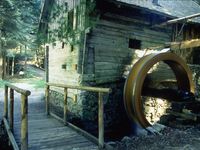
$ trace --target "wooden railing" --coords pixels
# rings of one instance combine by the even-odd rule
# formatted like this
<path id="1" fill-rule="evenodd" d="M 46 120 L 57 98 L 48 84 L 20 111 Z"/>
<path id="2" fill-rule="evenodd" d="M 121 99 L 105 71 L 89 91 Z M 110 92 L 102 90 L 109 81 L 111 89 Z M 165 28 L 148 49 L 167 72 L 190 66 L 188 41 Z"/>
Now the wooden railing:
<path id="1" fill-rule="evenodd" d="M 60 84 L 50 83 L 46 83 L 46 112 L 48 116 L 50 114 L 49 99 L 49 94 L 50 86 L 58 87 L 63 88 L 64 88 L 64 97 L 63 118 L 62 122 L 63 121 L 65 125 L 70 124 L 66 122 L 67 118 L 67 101 L 68 89 L 74 89 L 88 91 L 93 92 L 97 92 L 98 94 L 98 125 L 99 129 L 98 134 L 98 140 L 97 142 L 99 146 L 99 148 L 103 148 L 104 146 L 104 121 L 103 117 L 104 113 L 103 96 L 104 93 L 110 93 L 112 89 L 108 88 L 91 87 L 85 86 L 78 86 L 68 85 Z M 88 135 L 94 139 L 96 137 L 92 137 L 92 135 Z M 86 131 L 85 133 L 87 134 Z"/>
<path id="2" fill-rule="evenodd" d="M 9 137 L 9 142 L 11 143 L 14 150 L 19 150 L 19 148 L 17 144 L 13 135 L 14 119 L 14 91 L 15 91 L 21 94 L 21 140 L 20 138 L 21 146 L 20 144 L 21 150 L 27 150 L 28 148 L 28 97 L 31 93 L 30 91 L 19 88 L 9 83 L 5 83 L 5 87 L 4 104 L 4 116 L 3 120 L 7 133 Z M 8 89 L 10 89 L 10 101 L 9 110 L 8 108 Z M 9 118 L 8 115 L 8 110 L 9 112 Z"/>

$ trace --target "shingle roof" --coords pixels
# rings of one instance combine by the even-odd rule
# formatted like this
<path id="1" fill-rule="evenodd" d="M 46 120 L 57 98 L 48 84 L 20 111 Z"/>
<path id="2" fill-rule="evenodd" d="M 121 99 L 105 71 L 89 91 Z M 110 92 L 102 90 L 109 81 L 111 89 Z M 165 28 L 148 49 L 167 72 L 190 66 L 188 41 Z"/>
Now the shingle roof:
<path id="1" fill-rule="evenodd" d="M 153 4 L 152 1 L 154 0 L 116 0 L 116 1 L 133 5 L 143 8 L 150 9 L 148 10 L 160 12 L 164 14 L 169 15 L 173 17 L 182 17 L 191 15 L 196 13 L 200 13 L 200 5 L 198 5 L 195 1 L 191 0 L 158 0 L 158 5 Z M 196 22 L 200 23 L 200 17 L 198 17 L 191 20 L 192 22 Z"/>

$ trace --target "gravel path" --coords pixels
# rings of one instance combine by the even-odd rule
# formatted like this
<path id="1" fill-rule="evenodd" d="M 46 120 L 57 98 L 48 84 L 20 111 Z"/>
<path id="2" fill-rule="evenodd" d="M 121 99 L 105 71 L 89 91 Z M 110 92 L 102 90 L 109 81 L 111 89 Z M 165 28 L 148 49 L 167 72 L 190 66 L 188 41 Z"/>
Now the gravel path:
<path id="1" fill-rule="evenodd" d="M 167 127 L 162 131 L 161 130 L 161 135 L 155 135 L 151 134 L 145 135 L 141 135 L 129 137 L 124 137 L 121 141 L 115 142 L 110 142 L 111 145 L 114 146 L 114 149 L 119 150 L 199 150 L 200 148 L 200 125 L 195 126 L 186 128 L 178 129 Z"/>

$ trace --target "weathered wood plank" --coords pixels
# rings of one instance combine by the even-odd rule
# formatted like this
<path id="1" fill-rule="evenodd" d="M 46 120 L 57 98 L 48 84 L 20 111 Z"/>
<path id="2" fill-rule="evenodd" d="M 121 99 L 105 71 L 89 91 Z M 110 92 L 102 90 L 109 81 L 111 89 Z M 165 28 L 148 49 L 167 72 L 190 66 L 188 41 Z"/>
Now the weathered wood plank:
<path id="1" fill-rule="evenodd" d="M 132 59 L 125 57 L 122 58 L 113 56 L 114 57 L 106 56 L 102 56 L 96 55 L 95 58 L 95 62 L 104 62 L 113 63 L 117 64 L 115 63 L 120 64 L 130 64 L 130 60 Z"/>
<path id="2" fill-rule="evenodd" d="M 120 76 L 103 76 L 101 77 L 95 77 L 95 81 L 96 83 L 100 83 L 113 82 L 120 80 L 122 77 Z"/>
<path id="3" fill-rule="evenodd" d="M 172 42 L 170 43 L 170 47 L 172 50 L 179 49 L 184 49 L 189 48 L 200 47 L 200 39 L 191 39 L 193 40 L 189 40 L 180 42 Z"/>
<path id="4" fill-rule="evenodd" d="M 99 149 L 97 147 L 92 145 L 89 143 L 85 142 L 81 142 L 79 141 L 75 143 L 76 142 L 70 141 L 67 142 L 63 141 L 66 143 L 59 143 L 59 145 L 51 145 L 51 142 L 50 145 L 40 146 L 41 145 L 37 146 L 35 146 L 28 148 L 31 150 L 39 149 L 42 150 L 50 150 L 48 149 L 55 150 L 70 150 L 74 149 L 89 150 L 95 150 Z"/>
<path id="5" fill-rule="evenodd" d="M 19 150 L 19 148 L 13 135 L 10 128 L 8 123 L 6 119 L 4 117 L 3 121 L 8 135 L 11 143 L 14 149 L 15 150 Z"/>
<path id="6" fill-rule="evenodd" d="M 145 30 L 145 33 L 151 35 L 156 36 L 160 36 L 164 37 L 169 38 L 169 34 L 168 36 L 165 32 L 157 31 L 152 29 L 152 30 L 148 28 L 143 27 L 134 25 L 121 24 L 120 25 L 118 20 L 117 23 L 106 20 L 100 20 L 98 23 L 98 25 L 106 26 L 108 27 L 112 27 L 114 29 L 128 30 L 131 31 L 138 31 L 138 34 L 140 31 L 141 35 L 143 32 L 143 35 Z"/>
<path id="7" fill-rule="evenodd" d="M 46 115 L 42 115 L 41 114 L 28 115 L 30 116 L 29 123 L 29 145 L 28 149 L 67 149 L 80 148 L 84 147 L 84 148 L 88 149 L 88 147 L 93 147 L 94 149 L 98 149 L 97 145 L 96 145 L 83 136 L 78 134 L 78 133 L 67 126 L 66 126 L 57 120 L 51 117 L 47 117 Z M 20 122 L 15 122 L 15 134 L 17 143 L 20 143 Z M 39 119 L 38 117 L 41 115 L 41 116 Z M 33 116 L 33 118 L 30 117 Z"/>
<path id="8" fill-rule="evenodd" d="M 118 69 L 122 67 L 122 65 L 114 63 L 108 62 L 95 62 L 95 69 L 98 70 L 107 70 Z"/>
<path id="9" fill-rule="evenodd" d="M 98 47 L 96 47 L 95 52 L 95 56 L 99 55 L 100 56 L 105 56 L 116 57 L 123 58 L 130 57 L 130 52 L 124 51 L 125 52 L 120 51 L 122 52 L 118 51 L 115 51 L 113 47 L 113 50 L 107 48 L 107 49 L 102 48 Z"/>
<path id="10" fill-rule="evenodd" d="M 112 76 L 110 77 L 115 76 L 119 76 L 120 77 L 121 75 L 121 78 L 123 74 L 123 70 L 121 69 L 118 69 L 114 70 L 106 70 L 96 71 L 95 74 L 95 78 L 106 77 Z"/>

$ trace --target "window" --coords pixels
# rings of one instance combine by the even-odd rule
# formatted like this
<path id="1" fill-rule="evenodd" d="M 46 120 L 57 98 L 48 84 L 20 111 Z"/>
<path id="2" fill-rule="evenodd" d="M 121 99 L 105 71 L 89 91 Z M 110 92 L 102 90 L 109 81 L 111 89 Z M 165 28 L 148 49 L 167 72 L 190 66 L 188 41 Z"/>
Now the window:
<path id="1" fill-rule="evenodd" d="M 74 12 L 73 10 L 72 10 L 68 12 L 68 26 L 70 32 L 73 28 Z"/>
<path id="2" fill-rule="evenodd" d="M 74 50 L 74 45 L 71 44 L 71 52 L 75 51 Z"/>
<path id="3" fill-rule="evenodd" d="M 62 41 L 62 49 L 64 49 L 65 45 L 64 41 L 63 43 Z"/>
<path id="4" fill-rule="evenodd" d="M 136 49 L 141 49 L 141 41 L 136 39 L 129 39 L 129 48 Z"/>

